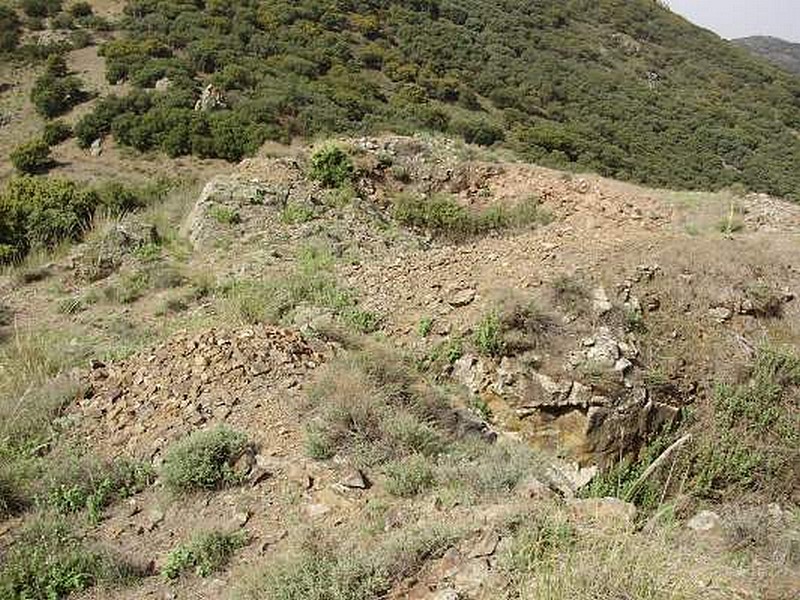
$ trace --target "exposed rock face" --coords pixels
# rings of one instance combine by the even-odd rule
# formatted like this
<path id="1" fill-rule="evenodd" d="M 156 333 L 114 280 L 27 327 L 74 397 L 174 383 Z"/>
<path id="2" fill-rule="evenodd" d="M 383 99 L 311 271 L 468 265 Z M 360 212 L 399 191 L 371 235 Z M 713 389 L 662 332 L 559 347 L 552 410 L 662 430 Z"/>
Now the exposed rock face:
<path id="1" fill-rule="evenodd" d="M 597 463 L 602 465 L 618 459 L 620 453 L 634 449 L 641 441 L 678 418 L 679 409 L 657 401 L 650 396 L 639 369 L 639 349 L 633 334 L 615 334 L 609 326 L 600 326 L 592 335 L 581 340 L 578 346 L 567 353 L 561 371 L 541 369 L 537 356 L 526 354 L 497 360 L 471 355 L 464 356 L 455 363 L 451 375 L 472 393 L 502 401 L 520 421 L 523 434 L 536 445 L 558 452 L 583 464 Z M 619 301 L 624 310 L 642 312 L 638 299 L 631 293 L 631 283 L 620 285 Z M 595 293 L 595 313 L 609 312 L 615 307 L 601 289 Z M 638 277 L 651 277 L 658 269 L 639 272 Z"/>
<path id="2" fill-rule="evenodd" d="M 142 223 L 133 216 L 120 221 L 109 224 L 106 229 L 85 245 L 72 258 L 72 266 L 78 278 L 82 280 L 92 282 L 106 278 L 118 269 L 122 264 L 125 258 L 140 248 L 159 241 L 158 233 L 154 225 Z"/>
<path id="3" fill-rule="evenodd" d="M 194 111 L 209 111 L 226 107 L 221 90 L 212 84 L 208 84 L 204 89 L 200 97 L 195 104 Z"/>

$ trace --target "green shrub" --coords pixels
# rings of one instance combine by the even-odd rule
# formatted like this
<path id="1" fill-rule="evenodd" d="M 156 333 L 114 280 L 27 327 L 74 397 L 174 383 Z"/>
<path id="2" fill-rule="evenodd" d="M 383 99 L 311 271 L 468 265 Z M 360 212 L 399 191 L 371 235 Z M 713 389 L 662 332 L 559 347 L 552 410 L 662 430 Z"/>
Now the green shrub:
<path id="1" fill-rule="evenodd" d="M 162 476 L 166 485 L 174 492 L 185 492 L 203 489 L 212 490 L 241 483 L 232 468 L 235 461 L 247 445 L 247 439 L 244 434 L 222 427 L 216 429 L 196 432 L 173 445 L 165 455 L 162 467 Z"/>
<path id="2" fill-rule="evenodd" d="M 213 205 L 208 210 L 210 216 L 220 224 L 231 225 L 236 225 L 241 223 L 241 215 L 236 209 L 225 206 Z"/>
<path id="3" fill-rule="evenodd" d="M 47 179 L 24 176 L 9 181 L 0 195 L 0 261 L 9 261 L 23 256 L 29 249 L 39 247 L 50 248 L 65 240 L 78 240 L 90 221 L 97 202 L 97 196 L 92 192 L 79 189 L 75 183 L 61 179 Z"/>
<path id="4" fill-rule="evenodd" d="M 71 126 L 60 120 L 47 122 L 43 131 L 42 138 L 48 146 L 54 146 L 70 138 L 73 132 Z"/>
<path id="5" fill-rule="evenodd" d="M 45 495 L 44 502 L 62 514 L 76 513 L 86 510 L 89 520 L 96 523 L 102 519 L 102 510 L 116 502 L 144 490 L 153 480 L 153 473 L 148 465 L 125 459 L 120 459 L 107 463 L 86 459 L 79 461 L 54 462 L 44 477 L 47 488 Z"/>
<path id="6" fill-rule="evenodd" d="M 387 464 L 385 468 L 386 482 L 386 489 L 388 493 L 400 497 L 412 497 L 426 490 L 432 486 L 435 480 L 433 467 L 425 457 L 420 455 L 413 455 Z"/>
<path id="7" fill-rule="evenodd" d="M 68 11 L 70 15 L 76 18 L 82 18 L 90 16 L 94 13 L 90 3 L 82 0 L 78 0 L 80 1 L 75 2 L 68 7 Z"/>
<path id="8" fill-rule="evenodd" d="M 111 584 L 129 581 L 138 575 L 132 567 L 115 559 L 109 555 L 89 547 L 61 521 L 41 520 L 26 525 L 6 554 L 0 568 L 0 597 L 9 600 L 27 600 L 35 598 L 59 599 L 100 584 Z"/>
<path id="9" fill-rule="evenodd" d="M 480 353 L 489 356 L 498 356 L 506 349 L 502 337 L 501 323 L 499 315 L 495 312 L 491 312 L 482 319 L 476 328 L 473 338 L 474 343 Z"/>
<path id="10" fill-rule="evenodd" d="M 459 203 L 453 196 L 446 194 L 435 194 L 428 197 L 411 194 L 401 194 L 394 198 L 393 215 L 404 226 L 423 229 L 435 234 L 458 240 L 475 235 L 483 235 L 494 231 L 527 226 L 534 223 L 543 223 L 549 221 L 549 216 L 541 210 L 538 199 L 530 198 L 513 207 L 496 206 L 482 211 L 471 211 Z"/>
<path id="11" fill-rule="evenodd" d="M 311 166 L 309 174 L 311 178 L 320 182 L 323 186 L 331 188 L 340 188 L 351 182 L 354 176 L 355 169 L 352 160 L 346 152 L 338 147 L 330 145 L 320 148 L 311 155 Z"/>
<path id="12" fill-rule="evenodd" d="M 181 545 L 170 552 L 160 573 L 167 579 L 176 579 L 192 568 L 199 577 L 207 577 L 225 567 L 235 552 L 247 544 L 247 535 L 241 532 L 210 531 L 195 536 L 190 543 Z"/>
<path id="13" fill-rule="evenodd" d="M 41 18 L 55 15 L 62 10 L 62 0 L 21 0 L 20 5 L 25 14 L 31 17 L 39 17 Z"/>
<path id="14" fill-rule="evenodd" d="M 790 350 L 768 347 L 763 347 L 758 351 L 747 380 L 741 383 L 717 385 L 713 399 L 713 409 L 708 417 L 698 422 L 699 443 L 693 465 L 695 492 L 705 497 L 717 498 L 729 494 L 740 495 L 745 492 L 762 494 L 772 499 L 779 499 L 790 496 L 800 474 L 796 451 L 800 443 L 800 358 Z"/>
<path id="15" fill-rule="evenodd" d="M 20 173 L 29 174 L 39 173 L 47 169 L 52 162 L 50 154 L 50 147 L 44 139 L 34 139 L 15 148 L 10 155 L 11 162 Z"/>
<path id="16" fill-rule="evenodd" d="M 14 51 L 18 45 L 21 31 L 21 23 L 15 11 L 10 7 L 4 5 L 0 5 L 0 53 Z"/>
<path id="17" fill-rule="evenodd" d="M 74 106 L 86 100 L 87 95 L 83 89 L 81 81 L 77 78 L 72 76 L 54 76 L 47 73 L 37 79 L 31 91 L 31 100 L 38 113 L 46 118 L 54 118 L 67 112 Z"/>

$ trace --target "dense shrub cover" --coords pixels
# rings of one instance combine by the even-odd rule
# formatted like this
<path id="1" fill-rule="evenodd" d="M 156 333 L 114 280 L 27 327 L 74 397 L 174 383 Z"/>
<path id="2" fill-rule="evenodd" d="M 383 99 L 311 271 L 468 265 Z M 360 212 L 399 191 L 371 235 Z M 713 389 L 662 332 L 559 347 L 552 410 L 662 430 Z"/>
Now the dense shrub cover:
<path id="1" fill-rule="evenodd" d="M 0 194 L 0 264 L 22 256 L 32 247 L 52 247 L 64 240 L 78 238 L 90 220 L 97 202 L 97 195 L 91 191 L 81 190 L 75 183 L 65 180 L 23 176 L 9 181 Z"/>
<path id="2" fill-rule="evenodd" d="M 671 187 L 718 188 L 738 182 L 757 190 L 800 197 L 800 140 L 792 133 L 800 123 L 800 82 L 685 21 L 653 0 L 525 0 L 518 2 L 475 0 L 430 0 L 410 2 L 329 0 L 276 1 L 250 0 L 228 4 L 130 0 L 123 25 L 128 35 L 103 45 L 110 81 L 128 79 L 138 88 L 126 99 L 108 99 L 79 126 L 84 145 L 99 134 L 112 133 L 123 143 L 141 149 L 159 148 L 173 156 L 190 153 L 238 160 L 265 140 L 334 132 L 442 130 L 462 135 L 470 142 L 487 145 L 502 141 L 529 159 L 553 165 L 592 169 L 607 175 Z M 222 91 L 225 109 L 195 113 L 194 104 L 209 78 Z M 174 83 L 166 93 L 149 90 L 163 76 Z"/>

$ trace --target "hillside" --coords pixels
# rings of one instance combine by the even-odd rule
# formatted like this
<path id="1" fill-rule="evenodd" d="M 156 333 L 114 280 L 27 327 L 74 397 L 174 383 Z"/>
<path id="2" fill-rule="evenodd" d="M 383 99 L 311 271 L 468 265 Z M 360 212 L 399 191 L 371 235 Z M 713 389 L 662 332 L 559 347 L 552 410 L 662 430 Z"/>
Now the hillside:
<path id="1" fill-rule="evenodd" d="M 654 1 L 324 0 L 320 1 L 0 0 L 0 600 L 796 600 L 800 584 L 800 205 L 798 79 L 682 20 Z"/>
<path id="2" fill-rule="evenodd" d="M 781 39 L 769 36 L 753 36 L 749 37 L 733 40 L 734 43 L 747 49 L 757 55 L 765 58 L 776 65 L 792 73 L 800 74 L 800 44 L 788 42 Z"/>
<path id="3" fill-rule="evenodd" d="M 800 82 L 687 22 L 651 0 L 489 2 L 481 0 L 430 0 L 415 2 L 265 2 L 250 0 L 226 5 L 159 1 L 126 3 L 122 18 L 97 31 L 107 79 L 116 95 L 100 101 L 75 127 L 79 143 L 87 149 L 96 139 L 111 133 L 118 143 L 144 151 L 159 149 L 174 157 L 189 154 L 235 161 L 253 153 L 263 142 L 337 133 L 443 131 L 483 145 L 499 143 L 529 160 L 672 188 L 717 189 L 738 183 L 752 190 L 797 198 L 800 180 L 796 166 L 799 160 Z M 111 40 L 107 29 L 118 29 Z"/>
<path id="4" fill-rule="evenodd" d="M 8 269 L 0 280 L 0 595 L 4 598 L 183 598 L 277 600 L 338 599 L 497 600 L 525 597 L 582 600 L 603 598 L 792 600 L 798 587 L 798 431 L 800 308 L 798 304 L 800 207 L 763 196 L 667 192 L 501 160 L 450 139 L 421 136 L 336 140 L 336 146 L 293 147 L 222 170 L 201 189 L 175 188 L 157 202 L 121 218 L 97 219 L 85 242 Z"/>

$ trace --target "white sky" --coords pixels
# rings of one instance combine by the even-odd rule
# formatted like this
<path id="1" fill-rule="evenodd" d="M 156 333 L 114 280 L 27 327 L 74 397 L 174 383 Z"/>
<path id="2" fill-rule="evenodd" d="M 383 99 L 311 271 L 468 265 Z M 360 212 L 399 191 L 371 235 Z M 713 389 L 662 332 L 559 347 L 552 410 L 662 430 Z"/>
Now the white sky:
<path id="1" fill-rule="evenodd" d="M 800 43 L 800 0 L 667 0 L 667 3 L 674 12 L 682 15 L 698 25 L 714 31 L 723 37 L 729 39 L 754 35 L 770 35 L 794 42 Z"/>

